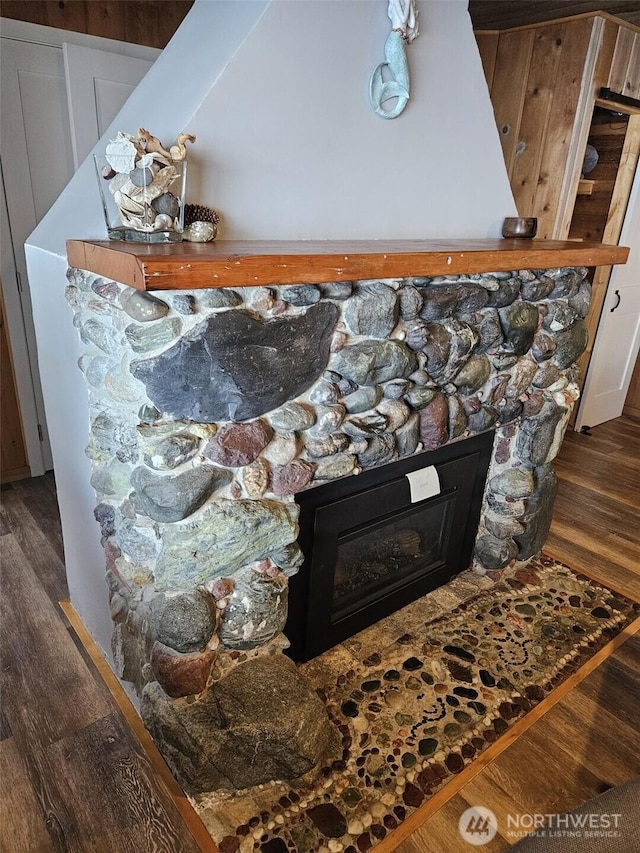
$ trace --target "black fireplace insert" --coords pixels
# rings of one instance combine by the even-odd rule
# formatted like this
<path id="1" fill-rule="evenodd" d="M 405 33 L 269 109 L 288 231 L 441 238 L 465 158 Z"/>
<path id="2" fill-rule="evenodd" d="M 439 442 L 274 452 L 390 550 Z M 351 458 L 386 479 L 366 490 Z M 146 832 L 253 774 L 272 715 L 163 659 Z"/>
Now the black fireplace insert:
<path id="1" fill-rule="evenodd" d="M 478 525 L 485 482 L 495 433 L 489 432 L 424 453 L 299 493 L 295 498 L 300 507 L 300 544 L 306 559 L 299 573 L 289 581 L 289 615 L 285 632 L 292 645 L 287 653 L 296 661 L 306 661 L 446 582 L 469 566 Z"/>

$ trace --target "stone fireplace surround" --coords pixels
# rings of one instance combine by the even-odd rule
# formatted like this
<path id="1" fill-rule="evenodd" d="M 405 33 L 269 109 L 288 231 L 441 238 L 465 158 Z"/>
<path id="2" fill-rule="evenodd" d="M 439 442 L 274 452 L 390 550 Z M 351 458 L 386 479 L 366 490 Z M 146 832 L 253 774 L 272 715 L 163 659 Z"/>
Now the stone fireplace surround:
<path id="1" fill-rule="evenodd" d="M 90 395 L 92 483 L 97 495 L 95 516 L 102 534 L 114 628 L 112 648 L 118 675 L 136 687 L 142 718 L 179 782 L 190 792 L 248 787 L 275 779 L 296 779 L 342 753 L 341 741 L 322 704 L 284 654 L 288 578 L 297 572 L 304 558 L 297 544 L 296 492 L 418 453 L 425 453 L 477 433 L 496 431 L 475 550 L 474 570 L 494 572 L 539 552 L 548 534 L 556 482 L 552 467 L 576 396 L 576 362 L 587 344 L 585 323 L 591 293 L 584 266 L 551 266 L 503 270 L 494 254 L 494 271 L 354 279 L 332 280 L 316 273 L 314 282 L 294 284 L 284 275 L 265 285 L 227 287 L 222 274 L 213 287 L 171 288 L 152 294 L 76 266 L 69 269 L 67 292 L 83 347 L 79 361 Z"/>

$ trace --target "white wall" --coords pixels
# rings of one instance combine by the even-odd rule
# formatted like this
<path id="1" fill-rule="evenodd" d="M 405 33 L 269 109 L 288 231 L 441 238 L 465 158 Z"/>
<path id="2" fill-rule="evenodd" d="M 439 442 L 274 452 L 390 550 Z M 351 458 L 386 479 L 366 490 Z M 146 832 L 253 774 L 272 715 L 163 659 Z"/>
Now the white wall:
<path id="1" fill-rule="evenodd" d="M 184 129 L 199 136 L 191 155 L 189 200 L 213 205 L 224 213 L 224 238 L 321 238 L 481 237 L 497 235 L 503 216 L 516 214 L 465 0 L 419 2 L 422 35 L 408 48 L 412 77 L 412 99 L 401 117 L 388 122 L 372 114 L 365 99 L 369 75 L 382 56 L 389 25 L 384 0 L 274 0 L 267 2 L 232 0 L 198 0 L 177 33 L 104 136 L 112 137 L 117 129 L 133 132 L 142 125 L 167 142 Z M 103 649 L 108 649 L 110 629 L 98 528 L 91 515 L 95 499 L 89 484 L 89 465 L 82 452 L 88 441 L 88 412 L 82 376 L 76 366 L 77 338 L 64 297 L 65 241 L 70 238 L 105 238 L 92 164 L 86 161 L 29 240 L 27 252 L 44 394 L 59 492 L 69 584 L 73 604 Z"/>
<path id="2" fill-rule="evenodd" d="M 384 45 L 389 29 L 385 2 L 378 0 L 290 2 L 273 2 L 189 126 L 198 138 L 193 155 L 204 161 L 198 197 L 224 214 L 223 237 L 290 239 L 335 238 L 422 238 L 499 236 L 503 217 L 517 214 L 508 182 L 490 100 L 467 9 L 467 3 L 445 0 L 419 3 L 421 34 L 407 49 L 411 73 L 411 98 L 405 111 L 395 120 L 380 119 L 370 108 L 366 97 L 371 70 L 384 58 Z"/>

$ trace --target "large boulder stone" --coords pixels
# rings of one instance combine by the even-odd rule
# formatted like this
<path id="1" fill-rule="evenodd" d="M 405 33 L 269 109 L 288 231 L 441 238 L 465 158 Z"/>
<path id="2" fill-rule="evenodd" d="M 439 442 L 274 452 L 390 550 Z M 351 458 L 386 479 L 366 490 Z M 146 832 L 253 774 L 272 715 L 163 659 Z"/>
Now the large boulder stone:
<path id="1" fill-rule="evenodd" d="M 120 294 L 120 303 L 124 311 L 133 319 L 139 322 L 148 322 L 156 320 L 166 316 L 169 312 L 169 307 L 166 303 L 150 293 L 139 291 L 133 288 L 127 288 Z"/>
<path id="2" fill-rule="evenodd" d="M 186 518 L 197 510 L 213 492 L 230 482 L 231 476 L 229 472 L 213 466 L 202 465 L 173 476 L 157 474 L 144 467 L 139 467 L 134 470 L 131 477 L 131 483 L 135 491 L 135 503 L 136 511 L 156 521 L 165 522 L 175 522 Z"/>
<path id="3" fill-rule="evenodd" d="M 195 456 L 200 446 L 200 437 L 186 431 L 180 431 L 170 435 L 154 439 L 153 432 L 149 430 L 142 433 L 140 443 L 143 456 L 146 465 L 156 470 L 170 470 L 177 467 Z"/>
<path id="4" fill-rule="evenodd" d="M 225 648 L 246 650 L 265 645 L 283 630 L 287 619 L 288 595 L 288 584 L 286 578 L 282 576 L 271 577 L 253 570 L 245 570 L 234 577 L 235 585 L 226 607 L 222 612 L 222 617 L 218 635 Z"/>
<path id="5" fill-rule="evenodd" d="M 472 314 L 484 307 L 487 303 L 489 298 L 487 290 L 478 284 L 468 282 L 460 283 L 433 284 L 424 293 L 425 297 L 424 304 L 420 316 L 424 319 L 429 321 L 442 319 L 456 312 L 462 314 Z"/>
<path id="6" fill-rule="evenodd" d="M 489 378 L 491 371 L 491 365 L 488 358 L 484 355 L 476 355 L 471 356 L 454 378 L 453 381 L 461 394 L 469 394 L 473 393 L 482 387 Z"/>
<path id="7" fill-rule="evenodd" d="M 202 591 L 193 591 L 172 596 L 158 595 L 152 601 L 150 607 L 150 623 L 155 637 L 163 644 L 180 653 L 190 653 L 202 651 L 213 635 L 216 625 L 216 615 L 215 602 L 210 594 Z"/>
<path id="8" fill-rule="evenodd" d="M 159 356 L 131 363 L 131 371 L 135 377 L 145 383 L 148 395 L 154 404 L 167 415 L 206 423 L 218 421 L 246 421 L 265 413 L 302 394 L 317 380 L 327 365 L 332 334 L 339 312 L 333 303 L 323 302 L 309 308 L 304 314 L 265 322 L 240 309 L 214 314 Z"/>
<path id="9" fill-rule="evenodd" d="M 526 514 L 520 519 L 524 525 L 524 532 L 514 537 L 516 543 L 518 547 L 518 560 L 528 560 L 541 551 L 547 539 L 552 521 L 553 508 L 558 486 L 556 475 L 550 465 L 546 465 L 535 469 L 536 488 L 534 494 L 526 501 Z"/>
<path id="10" fill-rule="evenodd" d="M 148 325 L 139 325 L 134 323 L 126 327 L 125 335 L 133 351 L 137 353 L 146 353 L 166 346 L 176 340 L 180 333 L 182 326 L 181 320 L 177 318 L 166 318 Z"/>
<path id="11" fill-rule="evenodd" d="M 141 717 L 178 781 L 189 793 L 196 793 L 221 789 L 237 790 L 276 780 L 295 780 L 321 762 L 337 757 L 341 750 L 339 734 L 329 721 L 324 705 L 298 673 L 294 664 L 282 655 L 258 657 L 238 665 L 195 701 L 171 700 L 155 681 L 144 689 L 141 706 Z"/>
<path id="12" fill-rule="evenodd" d="M 587 272 L 587 268 L 558 268 L 547 270 L 547 275 L 551 277 L 554 283 L 554 288 L 548 297 L 552 299 L 570 298 L 577 293 Z"/>
<path id="13" fill-rule="evenodd" d="M 538 323 L 539 316 L 537 307 L 529 302 L 518 301 L 498 310 L 499 315 L 504 334 L 504 341 L 503 346 L 505 350 L 517 355 L 524 355 L 531 348 Z"/>
<path id="14" fill-rule="evenodd" d="M 344 312 L 345 323 L 354 334 L 377 338 L 386 338 L 393 330 L 398 320 L 398 306 L 396 293 L 388 286 L 380 282 L 369 282 L 358 286 L 355 294 L 346 304 Z"/>
<path id="15" fill-rule="evenodd" d="M 582 319 L 577 320 L 565 330 L 560 332 L 555 336 L 557 347 L 553 358 L 556 366 L 560 369 L 566 369 L 580 357 L 586 348 L 588 341 L 588 332 L 586 324 Z"/>
<path id="16" fill-rule="evenodd" d="M 419 411 L 420 425 L 420 437 L 424 450 L 434 450 L 446 443 L 449 437 L 448 429 L 449 421 L 449 408 L 446 396 L 438 391 L 432 401 Z"/>
<path id="17" fill-rule="evenodd" d="M 174 590 L 189 590 L 216 577 L 228 576 L 247 564 L 266 558 L 270 552 L 286 546 L 296 540 L 298 531 L 297 522 L 298 508 L 293 504 L 286 504 L 278 500 L 234 500 L 210 500 L 194 519 L 183 524 L 168 526 L 164 531 L 162 548 L 155 567 L 155 587 L 157 591 Z"/>
<path id="18" fill-rule="evenodd" d="M 447 318 L 440 324 L 433 323 L 428 325 L 429 338 L 423 350 L 427 357 L 427 370 L 430 376 L 442 384 L 450 381 L 458 372 L 473 352 L 479 340 L 478 332 L 468 324 L 452 318 Z"/>
<path id="19" fill-rule="evenodd" d="M 509 564 L 517 555 L 518 549 L 513 539 L 499 539 L 491 534 L 487 534 L 478 538 L 475 547 L 475 556 L 485 569 L 490 570 L 495 570 L 503 568 Z"/>
<path id="20" fill-rule="evenodd" d="M 561 407 L 552 401 L 546 401 L 538 414 L 523 418 L 521 422 L 516 444 L 516 456 L 529 467 L 537 467 L 545 464 L 553 460 L 557 454 L 564 434 L 564 429 L 568 415 L 568 410 Z"/>
<path id="21" fill-rule="evenodd" d="M 516 300 L 520 292 L 522 282 L 518 277 L 513 277 L 505 280 L 500 280 L 497 290 L 489 292 L 489 296 L 488 305 L 497 308 L 501 308 L 511 304 Z"/>
<path id="22" fill-rule="evenodd" d="M 305 306 L 315 304 L 321 300 L 321 293 L 318 286 L 311 284 L 305 285 L 297 285 L 285 286 L 280 289 L 280 296 L 283 301 L 295 306 Z"/>
<path id="23" fill-rule="evenodd" d="M 332 370 L 360 385 L 374 385 L 398 378 L 405 378 L 415 371 L 417 364 L 415 356 L 403 343 L 393 340 L 366 340 L 346 347 L 332 357 Z"/>
<path id="24" fill-rule="evenodd" d="M 538 301 L 546 298 L 554 288 L 555 284 L 554 279 L 543 275 L 538 278 L 523 282 L 521 288 L 521 296 L 523 300 L 530 301 Z"/>
<path id="25" fill-rule="evenodd" d="M 204 451 L 204 456 L 213 461 L 228 467 L 239 467 L 251 464 L 270 441 L 273 436 L 273 431 L 270 425 L 262 420 L 257 420 L 250 423 L 242 424 L 229 424 L 220 428 L 216 434 L 208 443 Z"/>
<path id="26" fill-rule="evenodd" d="M 152 651 L 151 664 L 155 678 L 169 696 L 174 698 L 201 693 L 206 687 L 212 664 L 215 658 L 215 653 L 207 648 L 204 652 L 181 654 L 156 641 Z"/>

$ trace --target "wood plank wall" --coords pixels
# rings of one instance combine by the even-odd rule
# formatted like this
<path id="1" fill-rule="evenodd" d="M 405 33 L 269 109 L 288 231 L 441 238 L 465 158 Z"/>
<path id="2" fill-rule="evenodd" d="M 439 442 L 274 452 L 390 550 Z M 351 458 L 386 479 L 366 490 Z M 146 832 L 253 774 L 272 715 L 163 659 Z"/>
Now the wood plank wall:
<path id="1" fill-rule="evenodd" d="M 635 27 L 604 16 L 591 15 L 503 31 L 475 32 L 490 92 L 506 165 L 515 201 L 521 216 L 537 216 L 539 238 L 566 239 L 569 232 L 582 153 L 586 144 L 593 101 L 602 85 L 632 97 L 640 97 L 640 31 Z"/>
<path id="2" fill-rule="evenodd" d="M 594 18 L 557 22 L 541 27 L 517 30 L 500 34 L 491 89 L 491 96 L 507 170 L 520 216 L 538 216 L 538 236 L 542 238 L 555 237 L 554 229 L 569 150 L 573 139 L 574 123 L 581 91 L 582 75 L 591 39 Z"/>
<path id="3" fill-rule="evenodd" d="M 193 0 L 28 0 L 1 0 L 0 5 L 0 15 L 7 18 L 158 48 L 164 48 L 193 4 Z"/>

